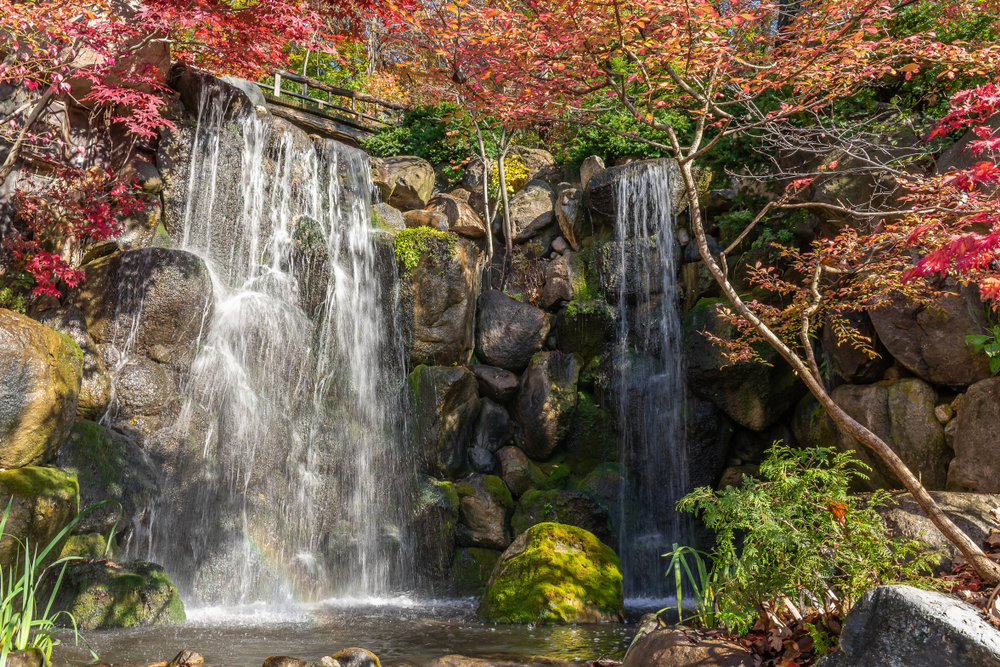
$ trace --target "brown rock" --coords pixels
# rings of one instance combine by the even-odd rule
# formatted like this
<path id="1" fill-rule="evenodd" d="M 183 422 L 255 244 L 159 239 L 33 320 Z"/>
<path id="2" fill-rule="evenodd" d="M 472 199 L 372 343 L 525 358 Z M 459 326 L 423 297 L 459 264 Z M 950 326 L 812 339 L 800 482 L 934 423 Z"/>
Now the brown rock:
<path id="1" fill-rule="evenodd" d="M 385 182 L 391 192 L 387 203 L 403 211 L 424 208 L 431 197 L 434 188 L 435 174 L 432 165 L 424 159 L 413 156 L 398 156 L 383 159 L 380 166 L 384 171 Z"/>
<path id="2" fill-rule="evenodd" d="M 408 228 L 425 227 L 429 227 L 438 231 L 449 231 L 449 225 L 447 216 L 442 212 L 434 210 L 409 210 L 402 214 L 404 225 Z"/>
<path id="3" fill-rule="evenodd" d="M 867 313 L 863 312 L 850 312 L 838 314 L 842 324 L 870 340 L 873 350 L 878 356 L 872 358 L 852 345 L 850 341 L 840 342 L 831 317 L 827 316 L 822 338 L 824 347 L 829 354 L 833 367 L 837 374 L 848 382 L 855 384 L 866 384 L 876 382 L 883 379 L 883 375 L 892 365 L 894 360 L 881 342 Z"/>
<path id="4" fill-rule="evenodd" d="M 472 370 L 476 377 L 482 394 L 498 403 L 506 403 L 516 394 L 518 386 L 518 378 L 514 373 L 497 367 L 479 364 L 472 366 Z"/>
<path id="5" fill-rule="evenodd" d="M 183 650 L 169 663 L 169 667 L 201 667 L 204 663 L 204 659 L 203 655 L 195 651 L 189 650 Z"/>
<path id="6" fill-rule="evenodd" d="M 530 456 L 538 460 L 548 459 L 567 434 L 572 423 L 578 401 L 577 383 L 581 366 L 579 355 L 556 352 L 543 352 L 535 355 L 521 378 L 520 391 L 516 404 L 516 415 L 521 427 L 519 435 L 521 448 Z"/>
<path id="7" fill-rule="evenodd" d="M 691 633 L 690 629 L 682 627 L 660 628 L 645 629 L 643 635 L 636 639 L 626 654 L 621 667 L 751 667 L 755 664 L 754 655 L 736 643 L 717 639 L 709 639 L 690 637 Z"/>
<path id="8" fill-rule="evenodd" d="M 308 667 L 309 662 L 289 656 L 274 655 L 265 659 L 262 667 Z"/>
<path id="9" fill-rule="evenodd" d="M 476 212 L 467 203 L 454 196 L 441 194 L 430 200 L 425 210 L 438 212 L 445 215 L 448 223 L 448 230 L 470 238 L 483 238 L 487 232 L 486 227 Z"/>
<path id="10" fill-rule="evenodd" d="M 343 667 L 381 667 L 381 663 L 375 654 L 363 648 L 352 647 L 343 650 L 330 657 L 337 662 Z"/>
<path id="11" fill-rule="evenodd" d="M 583 192 L 572 188 L 569 188 L 560 192 L 557 197 L 554 210 L 561 231 L 566 240 L 574 250 L 579 250 L 579 244 L 584 235 L 584 223 L 585 219 L 583 199 Z"/>
<path id="12" fill-rule="evenodd" d="M 536 486 L 536 482 L 542 479 L 541 472 L 518 447 L 510 446 L 500 449 L 496 455 L 501 465 L 503 481 L 514 496 L 520 496 Z"/>
<path id="13" fill-rule="evenodd" d="M 513 510 L 512 498 L 500 478 L 473 473 L 462 480 L 457 486 L 461 497 L 459 511 L 460 521 L 456 529 L 456 540 L 459 545 L 465 547 L 478 547 L 503 550 L 511 543 L 512 537 L 509 525 L 509 520 Z"/>

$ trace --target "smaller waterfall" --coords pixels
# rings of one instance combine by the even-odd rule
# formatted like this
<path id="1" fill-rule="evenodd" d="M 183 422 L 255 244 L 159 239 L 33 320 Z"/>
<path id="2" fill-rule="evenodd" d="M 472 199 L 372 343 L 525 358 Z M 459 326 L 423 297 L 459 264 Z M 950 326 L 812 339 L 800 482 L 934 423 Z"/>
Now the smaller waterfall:
<path id="1" fill-rule="evenodd" d="M 620 432 L 622 463 L 627 477 L 622 508 L 635 507 L 621 520 L 620 541 L 627 596 L 657 596 L 665 592 L 665 559 L 660 558 L 675 542 L 683 544 L 688 540 L 688 519 L 674 510 L 676 502 L 689 490 L 684 419 L 685 393 L 680 321 L 677 308 L 677 244 L 674 237 L 675 218 L 671 206 L 670 170 L 663 161 L 636 163 L 637 170 L 627 170 L 619 180 L 612 263 L 617 265 L 618 326 L 612 387 Z"/>
<path id="2" fill-rule="evenodd" d="M 164 563 L 190 602 L 211 604 L 320 598 L 335 594 L 384 595 L 406 578 L 398 534 L 405 515 L 408 472 L 402 451 L 400 393 L 405 376 L 403 351 L 395 331 L 396 275 L 392 251 L 372 226 L 370 166 L 366 153 L 330 140 L 315 139 L 269 115 L 254 114 L 232 119 L 229 93 L 221 86 L 213 95 L 203 91 L 191 143 L 183 217 L 169 225 L 177 246 L 204 259 L 212 276 L 216 305 L 181 391 L 185 401 L 171 429 L 175 442 L 159 454 L 170 491 L 161 504 L 142 557 Z"/>

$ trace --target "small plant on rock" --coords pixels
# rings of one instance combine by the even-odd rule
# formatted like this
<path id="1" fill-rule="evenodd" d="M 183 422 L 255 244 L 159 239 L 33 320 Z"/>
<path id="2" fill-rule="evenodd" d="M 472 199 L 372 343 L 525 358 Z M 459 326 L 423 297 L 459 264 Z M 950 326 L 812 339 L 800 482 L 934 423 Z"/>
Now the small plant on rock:
<path id="1" fill-rule="evenodd" d="M 991 372 L 995 377 L 1000 371 L 1000 324 L 991 328 L 989 334 L 970 335 L 966 337 L 966 342 L 973 345 L 975 353 L 980 354 L 986 354 L 989 359 Z"/>
<path id="2" fill-rule="evenodd" d="M 716 580 L 714 595 L 718 622 L 740 633 L 748 631 L 760 615 L 780 607 L 843 613 L 872 586 L 901 582 L 927 588 L 935 585 L 929 574 L 937 553 L 923 551 L 924 545 L 914 540 L 892 537 L 876 509 L 888 502 L 888 493 L 879 490 L 863 501 L 847 492 L 850 484 L 866 467 L 849 454 L 825 448 L 794 449 L 776 442 L 760 469 L 765 482 L 744 477 L 743 486 L 717 491 L 703 486 L 679 501 L 678 509 L 695 512 L 716 535 L 717 543 L 711 555 L 714 572 L 726 572 Z"/>

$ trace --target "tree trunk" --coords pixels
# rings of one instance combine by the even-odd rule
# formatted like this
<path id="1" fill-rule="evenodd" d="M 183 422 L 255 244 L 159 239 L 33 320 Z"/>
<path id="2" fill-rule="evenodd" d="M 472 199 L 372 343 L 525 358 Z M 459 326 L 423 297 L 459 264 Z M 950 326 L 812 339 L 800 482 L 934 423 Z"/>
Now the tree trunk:
<path id="1" fill-rule="evenodd" d="M 503 225 L 505 237 L 506 256 L 505 263 L 512 261 L 513 243 L 513 232 L 510 218 L 509 205 L 505 174 L 505 165 L 506 147 L 498 153 L 498 175 L 500 195 L 503 211 Z"/>
<path id="2" fill-rule="evenodd" d="M 489 172 L 489 163 L 481 130 L 478 120 L 474 118 L 473 121 L 478 145 L 479 153 L 483 166 L 483 180 L 482 187 L 484 215 L 484 224 L 486 228 L 487 249 L 486 256 L 487 282 L 487 289 L 492 289 L 492 260 L 494 252 L 491 220 L 490 211 L 490 201 L 488 192 Z"/>
<path id="3" fill-rule="evenodd" d="M 743 301 L 730 283 L 724 270 L 712 255 L 708 245 L 700 211 L 696 184 L 690 162 L 682 162 L 680 166 L 689 204 L 691 225 L 697 240 L 701 256 L 729 301 L 740 315 L 753 326 L 756 332 L 788 362 L 831 417 L 838 425 L 877 454 L 890 468 L 914 497 L 934 524 L 948 540 L 954 544 L 981 577 L 991 585 L 1000 584 L 1000 565 L 992 561 L 939 507 L 922 484 L 888 445 L 863 425 L 855 420 L 836 404 L 823 385 L 810 371 L 806 363 L 761 321 Z"/>

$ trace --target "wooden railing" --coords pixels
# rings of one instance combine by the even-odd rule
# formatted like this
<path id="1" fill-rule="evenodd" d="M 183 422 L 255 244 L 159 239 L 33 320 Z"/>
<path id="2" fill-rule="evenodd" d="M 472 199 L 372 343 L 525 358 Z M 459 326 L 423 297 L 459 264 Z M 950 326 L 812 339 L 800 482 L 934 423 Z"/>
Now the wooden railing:
<path id="1" fill-rule="evenodd" d="M 307 76 L 284 70 L 272 70 L 273 84 L 260 83 L 259 86 L 272 94 L 267 96 L 269 103 L 288 106 L 305 111 L 314 111 L 306 105 L 315 105 L 319 115 L 351 126 L 365 132 L 372 132 L 399 124 L 401 112 L 406 110 L 405 106 L 371 95 L 333 86 Z M 310 89 L 326 92 L 326 99 L 314 97 L 309 94 Z M 282 97 L 289 96 L 306 104 L 297 104 Z"/>

